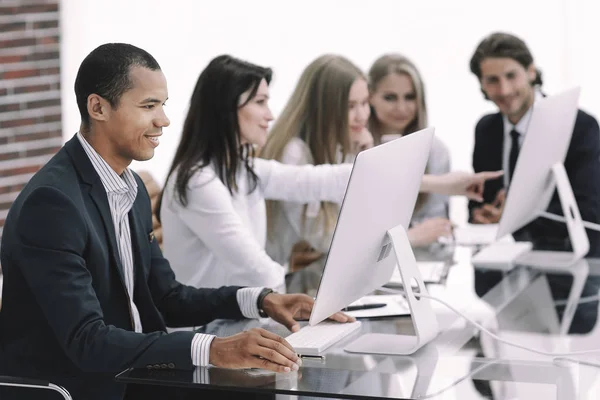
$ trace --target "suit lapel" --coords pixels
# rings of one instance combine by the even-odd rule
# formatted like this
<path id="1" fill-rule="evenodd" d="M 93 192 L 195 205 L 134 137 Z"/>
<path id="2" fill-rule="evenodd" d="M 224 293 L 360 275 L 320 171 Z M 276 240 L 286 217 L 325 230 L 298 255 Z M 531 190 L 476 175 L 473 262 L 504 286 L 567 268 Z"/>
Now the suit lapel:
<path id="1" fill-rule="evenodd" d="M 84 184 L 89 185 L 89 194 L 101 217 L 108 242 L 110 256 L 117 270 L 124 288 L 126 288 L 123 269 L 120 259 L 114 226 L 106 192 L 100 178 L 76 136 L 65 144 L 65 148 L 73 161 L 75 168 Z"/>
<path id="2" fill-rule="evenodd" d="M 89 193 L 101 216 L 107 236 L 109 244 L 109 250 L 112 260 L 116 265 L 122 281 L 125 286 L 125 281 L 123 267 L 120 258 L 114 225 L 112 220 L 112 216 L 105 189 L 101 182 L 92 186 Z"/>
<path id="3" fill-rule="evenodd" d="M 491 126 L 489 134 L 489 146 L 490 151 L 487 152 L 490 161 L 489 168 L 490 171 L 500 170 L 503 168 L 502 161 L 503 157 L 504 135 L 504 127 L 502 115 L 499 112 L 496 116 L 496 120 Z"/>
<path id="4" fill-rule="evenodd" d="M 503 167 L 503 154 L 504 132 L 502 115 L 499 112 L 490 118 L 481 128 L 482 129 L 479 134 L 477 148 L 477 159 L 476 172 L 501 170 Z M 486 203 L 494 201 L 498 192 L 504 187 L 504 177 L 485 182 L 483 196 Z M 474 153 L 474 160 L 476 156 Z"/>

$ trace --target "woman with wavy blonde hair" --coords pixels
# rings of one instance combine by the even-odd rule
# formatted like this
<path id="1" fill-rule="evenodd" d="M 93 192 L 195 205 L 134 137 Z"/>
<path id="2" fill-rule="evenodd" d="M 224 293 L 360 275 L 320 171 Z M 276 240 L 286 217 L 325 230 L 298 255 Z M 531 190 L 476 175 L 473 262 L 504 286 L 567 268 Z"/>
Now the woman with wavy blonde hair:
<path id="1" fill-rule="evenodd" d="M 271 130 L 267 142 L 260 155 L 265 158 L 277 160 L 286 164 L 303 165 L 338 164 L 352 161 L 357 152 L 372 145 L 372 137 L 365 127 L 369 116 L 368 89 L 367 80 L 362 71 L 347 59 L 338 55 L 326 54 L 316 59 L 304 70 L 290 99 Z M 315 258 L 328 249 L 339 209 L 339 204 L 330 202 L 301 203 L 272 201 L 267 203 L 268 233 L 267 252 L 276 260 L 283 263 L 288 261 L 294 244 L 303 240 L 308 242 L 315 250 Z"/>

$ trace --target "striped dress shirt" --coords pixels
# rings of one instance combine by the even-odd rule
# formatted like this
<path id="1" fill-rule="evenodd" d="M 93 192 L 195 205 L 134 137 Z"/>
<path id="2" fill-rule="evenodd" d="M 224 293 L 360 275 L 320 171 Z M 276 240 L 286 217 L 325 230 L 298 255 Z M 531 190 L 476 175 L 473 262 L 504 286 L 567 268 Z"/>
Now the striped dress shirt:
<path id="1" fill-rule="evenodd" d="M 135 201 L 138 190 L 137 183 L 133 174 L 129 168 L 125 169 L 122 176 L 118 175 L 87 141 L 79 132 L 77 136 L 83 148 L 99 176 L 107 194 L 117 241 L 120 260 L 122 265 L 126 288 L 129 300 L 129 304 L 135 332 L 141 333 L 143 330 L 139 312 L 133 300 L 134 288 L 134 263 L 132 249 L 131 233 L 128 215 Z M 197 333 L 193 338 L 191 345 L 191 353 L 192 363 L 197 366 L 205 366 L 209 364 L 210 345 L 215 336 Z M 245 288 L 237 291 L 236 296 L 241 313 L 247 318 L 259 318 L 257 300 L 262 288 Z"/>

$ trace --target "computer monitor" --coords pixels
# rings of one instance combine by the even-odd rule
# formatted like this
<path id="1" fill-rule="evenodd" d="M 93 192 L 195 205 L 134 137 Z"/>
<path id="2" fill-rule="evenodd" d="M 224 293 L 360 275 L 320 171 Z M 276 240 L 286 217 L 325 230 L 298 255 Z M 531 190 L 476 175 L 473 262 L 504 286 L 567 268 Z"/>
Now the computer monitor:
<path id="1" fill-rule="evenodd" d="M 578 101 L 581 88 L 575 88 L 538 100 L 533 107 L 532 114 L 511 181 L 497 232 L 498 239 L 519 229 L 539 217 L 546 210 L 556 188 L 558 190 L 574 253 L 552 252 L 554 264 L 563 257 L 567 264 L 573 264 L 589 251 L 589 243 L 570 184 L 566 175 L 563 164 L 569 147 L 578 110 Z M 534 254 L 530 252 L 529 261 L 533 262 Z M 543 256 L 546 252 L 537 252 Z"/>
<path id="2" fill-rule="evenodd" d="M 413 212 L 430 152 L 434 132 L 434 128 L 428 128 L 361 152 L 356 158 L 340 211 L 313 308 L 309 321 L 309 325 L 315 325 L 356 300 L 388 283 L 398 262 L 403 264 L 401 271 L 403 280 L 412 284 L 426 294 L 426 289 L 416 267 L 414 256 L 406 235 Z M 411 288 L 407 288 L 408 304 L 412 314 L 417 338 L 413 335 L 407 343 L 395 343 L 391 347 L 404 349 L 396 354 L 410 354 L 427 340 L 437 334 L 437 321 L 427 298 L 416 300 Z"/>

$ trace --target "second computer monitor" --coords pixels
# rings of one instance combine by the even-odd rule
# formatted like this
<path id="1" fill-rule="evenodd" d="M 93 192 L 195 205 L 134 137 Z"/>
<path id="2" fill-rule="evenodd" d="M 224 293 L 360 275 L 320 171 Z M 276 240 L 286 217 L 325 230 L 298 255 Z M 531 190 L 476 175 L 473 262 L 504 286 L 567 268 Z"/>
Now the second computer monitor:
<path id="1" fill-rule="evenodd" d="M 534 104 L 531 117 L 510 184 L 502 215 L 499 224 L 497 238 L 511 234 L 540 216 L 540 212 L 545 211 L 555 191 L 556 185 L 552 170 L 554 165 L 563 163 L 566 156 L 571 139 L 577 113 L 580 88 L 574 88 L 553 96 L 543 98 Z"/>
<path id="2" fill-rule="evenodd" d="M 429 156 L 434 132 L 434 128 L 428 128 L 359 153 L 355 161 L 351 176 L 341 208 L 310 320 L 310 324 L 314 325 L 356 300 L 389 282 L 395 265 L 377 261 L 390 255 L 390 246 L 386 245 L 387 231 L 399 225 L 407 230 L 413 213 L 422 178 Z"/>

